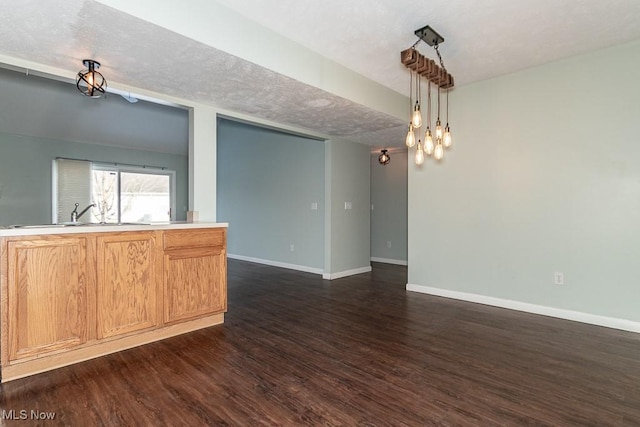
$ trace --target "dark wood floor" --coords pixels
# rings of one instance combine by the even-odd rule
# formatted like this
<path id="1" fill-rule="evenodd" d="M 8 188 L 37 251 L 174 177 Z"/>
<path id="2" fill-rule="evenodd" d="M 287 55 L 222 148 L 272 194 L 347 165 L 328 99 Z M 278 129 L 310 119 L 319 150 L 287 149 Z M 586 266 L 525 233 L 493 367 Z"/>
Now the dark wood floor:
<path id="1" fill-rule="evenodd" d="M 56 412 L 56 420 L 42 425 L 162 425 L 179 426 L 220 425 L 243 426 L 269 425 L 416 426 L 521 426 L 640 426 L 640 335 L 404 291 L 407 268 L 374 263 L 374 272 L 328 282 L 315 275 L 229 260 L 229 310 L 225 324 L 2 385 L 0 399 L 1 409 Z M 4 421 L 8 424 L 29 425 L 32 421 Z"/>

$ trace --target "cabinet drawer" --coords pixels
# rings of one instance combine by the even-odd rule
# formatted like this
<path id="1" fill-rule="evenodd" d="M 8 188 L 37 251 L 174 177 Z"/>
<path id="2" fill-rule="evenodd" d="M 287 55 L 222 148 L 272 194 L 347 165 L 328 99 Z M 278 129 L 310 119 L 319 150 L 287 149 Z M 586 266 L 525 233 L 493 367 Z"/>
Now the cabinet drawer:
<path id="1" fill-rule="evenodd" d="M 169 250 L 185 248 L 204 247 L 223 247 L 225 243 L 224 229 L 195 229 L 193 230 L 173 230 L 164 232 L 163 246 L 164 250 Z"/>

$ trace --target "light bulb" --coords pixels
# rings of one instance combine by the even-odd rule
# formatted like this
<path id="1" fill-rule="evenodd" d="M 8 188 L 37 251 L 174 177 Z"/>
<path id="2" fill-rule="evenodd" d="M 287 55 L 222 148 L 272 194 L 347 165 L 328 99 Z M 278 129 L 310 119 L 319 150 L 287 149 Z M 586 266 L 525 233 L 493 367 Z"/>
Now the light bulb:
<path id="1" fill-rule="evenodd" d="M 427 155 L 432 155 L 434 151 L 434 145 L 432 136 L 431 132 L 429 128 L 428 127 L 425 136 L 424 150 Z"/>
<path id="2" fill-rule="evenodd" d="M 444 147 L 449 148 L 452 144 L 452 139 L 449 126 L 448 123 L 447 124 L 444 131 L 443 141 Z"/>
<path id="3" fill-rule="evenodd" d="M 412 124 L 414 128 L 420 128 L 422 124 L 422 117 L 420 109 L 420 105 L 417 100 L 416 102 L 413 113 L 412 118 Z"/>
<path id="4" fill-rule="evenodd" d="M 422 143 L 418 140 L 417 147 L 415 157 L 415 164 L 418 165 L 422 165 L 424 162 L 424 152 L 422 147 Z"/>
<path id="5" fill-rule="evenodd" d="M 443 135 L 443 130 L 442 128 L 440 119 L 438 118 L 436 123 L 435 134 L 436 138 L 438 139 L 442 139 Z"/>
<path id="6" fill-rule="evenodd" d="M 386 165 L 390 163 L 390 157 L 388 153 L 387 155 L 388 150 L 387 149 L 383 149 L 382 151 L 381 149 L 381 154 L 379 155 L 378 160 L 381 165 Z"/>
<path id="7" fill-rule="evenodd" d="M 437 160 L 441 160 L 443 157 L 444 153 L 444 149 L 442 144 L 441 144 L 439 140 L 438 143 L 435 148 L 434 153 L 434 158 Z"/>
<path id="8" fill-rule="evenodd" d="M 412 124 L 410 122 L 408 131 L 405 142 L 407 147 L 412 148 L 415 144 L 415 135 L 414 133 Z"/>

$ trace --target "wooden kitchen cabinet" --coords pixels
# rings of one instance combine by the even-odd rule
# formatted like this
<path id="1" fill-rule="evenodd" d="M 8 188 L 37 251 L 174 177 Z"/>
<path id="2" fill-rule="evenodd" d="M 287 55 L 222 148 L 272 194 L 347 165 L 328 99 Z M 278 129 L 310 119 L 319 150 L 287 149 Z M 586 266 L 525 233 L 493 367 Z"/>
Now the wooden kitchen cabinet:
<path id="1" fill-rule="evenodd" d="M 100 232 L 84 232 L 77 228 L 70 232 L 57 228 L 48 233 L 3 236 L 0 229 L 0 375 L 4 382 L 199 329 L 223 323 L 227 306 L 226 275 L 226 226 L 202 226 L 195 224 L 173 229 L 171 225 L 158 229 L 138 225 L 127 231 L 115 226 L 100 226 Z"/>
<path id="2" fill-rule="evenodd" d="M 162 260 L 156 250 L 156 240 L 154 231 L 147 232 L 132 232 L 100 235 L 96 238 L 97 268 L 96 296 L 97 318 L 97 338 L 102 339 L 158 326 L 160 317 L 159 310 L 162 306 L 161 294 L 158 285 L 162 271 L 160 264 Z"/>
<path id="3" fill-rule="evenodd" d="M 3 306 L 7 311 L 3 328 L 7 328 L 7 340 L 3 340 L 3 359 L 11 361 L 38 356 L 51 351 L 73 348 L 85 343 L 87 339 L 87 288 L 93 272 L 87 261 L 87 238 L 78 236 L 57 236 L 30 240 L 9 241 L 6 248 L 7 265 L 5 294 L 8 300 Z"/>
<path id="4" fill-rule="evenodd" d="M 226 311 L 226 229 L 208 229 L 204 230 L 183 230 L 165 231 L 164 236 L 164 292 L 165 296 L 164 313 L 164 323 L 172 323 L 197 317 Z"/>

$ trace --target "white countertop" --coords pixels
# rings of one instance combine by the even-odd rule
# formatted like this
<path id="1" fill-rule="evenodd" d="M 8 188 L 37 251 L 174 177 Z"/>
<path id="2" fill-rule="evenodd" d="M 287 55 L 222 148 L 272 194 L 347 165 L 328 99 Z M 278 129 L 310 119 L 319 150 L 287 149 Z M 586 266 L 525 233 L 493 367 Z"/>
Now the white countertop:
<path id="1" fill-rule="evenodd" d="M 57 225 L 27 226 L 15 228 L 6 228 L 0 227 L 0 237 L 39 235 L 69 234 L 80 233 L 119 232 L 130 231 L 158 230 L 179 229 L 206 228 L 215 228 L 228 227 L 228 223 L 200 222 L 183 222 L 177 221 L 175 222 L 141 223 L 129 223 L 120 225 L 114 224 L 95 224 L 67 225 L 63 226 Z"/>

